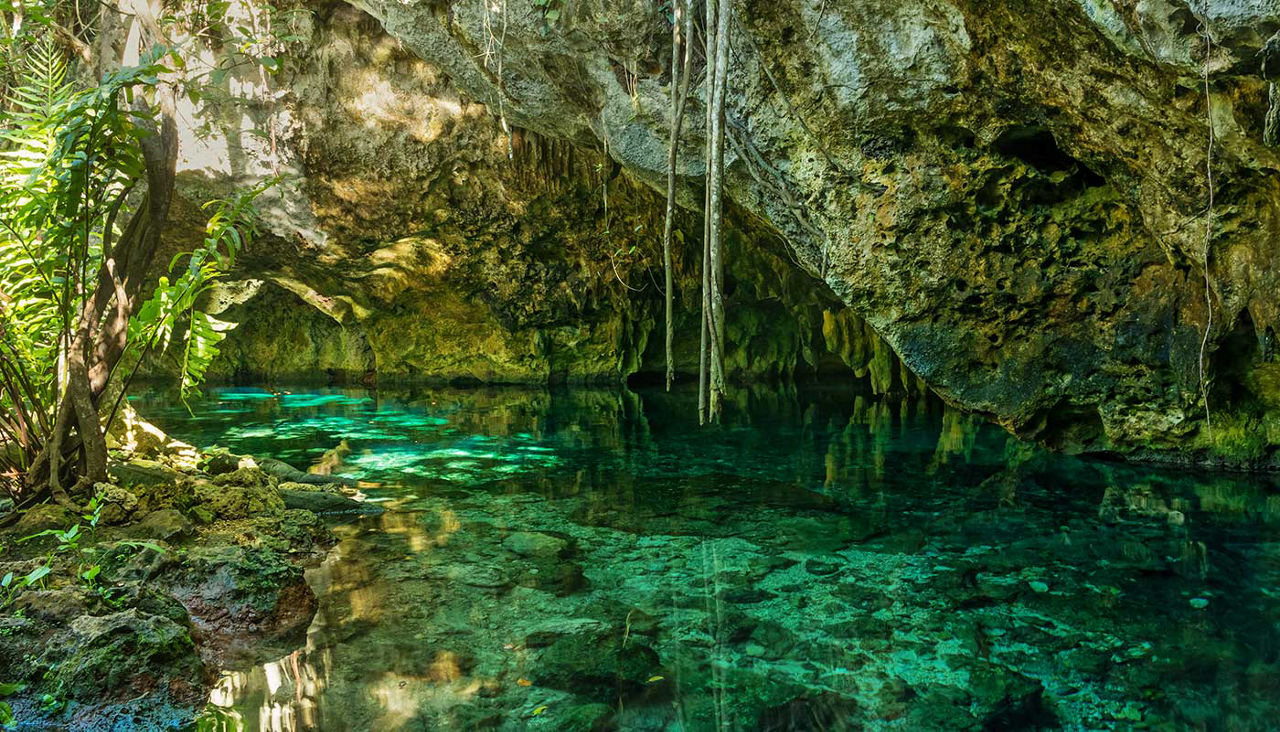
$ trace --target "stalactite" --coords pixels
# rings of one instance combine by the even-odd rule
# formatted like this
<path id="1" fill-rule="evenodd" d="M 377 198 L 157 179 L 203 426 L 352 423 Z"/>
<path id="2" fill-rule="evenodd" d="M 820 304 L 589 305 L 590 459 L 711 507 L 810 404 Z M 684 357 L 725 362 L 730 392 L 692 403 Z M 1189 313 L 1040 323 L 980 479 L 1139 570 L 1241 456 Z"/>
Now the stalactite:
<path id="1" fill-rule="evenodd" d="M 549 138 L 529 130 L 513 128 L 511 136 L 512 162 L 520 182 L 526 185 L 535 186 L 546 193 L 561 193 L 588 172 L 575 170 L 576 163 L 574 146 L 571 142 L 555 138 Z"/>

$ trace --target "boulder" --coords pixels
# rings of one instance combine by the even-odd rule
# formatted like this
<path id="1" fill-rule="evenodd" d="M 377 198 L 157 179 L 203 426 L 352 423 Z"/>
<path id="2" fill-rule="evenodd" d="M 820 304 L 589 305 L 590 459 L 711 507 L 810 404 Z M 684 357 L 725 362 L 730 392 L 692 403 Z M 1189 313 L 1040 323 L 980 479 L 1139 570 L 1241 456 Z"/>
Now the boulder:
<path id="1" fill-rule="evenodd" d="M 300 470 L 282 461 L 269 458 L 261 458 L 257 460 L 260 469 L 282 481 L 318 485 L 336 484 L 347 485 L 355 485 L 356 480 L 341 476 L 312 474 Z"/>
<path id="2" fill-rule="evenodd" d="M 108 525 L 114 525 L 123 523 L 129 520 L 139 505 L 138 497 L 134 493 L 120 487 L 106 483 L 96 483 L 94 488 L 101 503 L 101 523 Z"/>
<path id="3" fill-rule="evenodd" d="M 63 530 L 69 528 L 80 518 L 75 513 L 64 507 L 54 503 L 43 503 L 26 509 L 21 515 L 16 525 L 15 532 L 24 536 L 33 534 L 48 530 Z"/>
<path id="4" fill-rule="evenodd" d="M 153 540 L 170 541 L 189 537 L 193 530 L 192 523 L 179 510 L 170 508 L 151 512 L 146 515 L 136 524 L 130 528 L 130 533 L 139 537 Z"/>
<path id="5" fill-rule="evenodd" d="M 255 468 L 242 468 L 213 478 L 212 483 L 197 483 L 196 494 L 200 504 L 214 515 L 217 519 L 232 520 L 280 513 L 286 508 L 280 495 L 275 477 Z"/>
<path id="6" fill-rule="evenodd" d="M 383 509 L 376 505 L 357 500 L 339 492 L 332 492 L 324 490 L 301 490 L 284 487 L 304 484 L 284 483 L 278 491 L 286 508 L 307 510 L 319 514 L 335 514 L 346 513 L 375 514 L 382 513 Z"/>
<path id="7" fill-rule="evenodd" d="M 184 696 L 200 695 L 204 668 L 187 629 L 170 619 L 144 613 L 136 608 L 104 616 L 84 615 L 70 622 L 70 635 L 61 641 L 72 646 L 70 654 L 56 642 L 46 651 L 54 676 L 54 685 L 65 697 L 78 700 L 97 701 L 105 697 L 128 698 L 157 690 L 180 690 Z"/>
<path id="8" fill-rule="evenodd" d="M 502 546 L 508 550 L 523 557 L 540 558 L 546 558 L 566 556 L 570 553 L 571 545 L 569 540 L 541 532 L 514 532 L 504 540 Z"/>
<path id="9" fill-rule="evenodd" d="M 625 642 L 621 634 L 583 632 L 558 638 L 545 649 L 530 672 L 530 678 L 535 684 L 580 694 L 614 694 L 619 688 L 636 690 L 644 687 L 647 681 L 655 675 L 662 675 L 661 662 L 656 652 L 641 640 L 634 637 L 627 637 Z"/>

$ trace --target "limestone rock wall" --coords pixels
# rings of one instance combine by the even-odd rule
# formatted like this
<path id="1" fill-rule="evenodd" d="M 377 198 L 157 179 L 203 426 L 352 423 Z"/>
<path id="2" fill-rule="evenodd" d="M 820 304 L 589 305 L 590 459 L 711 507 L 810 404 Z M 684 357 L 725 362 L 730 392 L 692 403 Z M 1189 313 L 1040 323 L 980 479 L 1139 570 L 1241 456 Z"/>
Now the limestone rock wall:
<path id="1" fill-rule="evenodd" d="M 948 401 L 1053 446 L 1256 466 L 1269 464 L 1280 437 L 1276 390 L 1277 154 L 1264 143 L 1271 93 L 1264 46 L 1280 26 L 1276 0 L 1016 0 L 743 0 L 735 4 L 727 182 L 737 228 L 734 261 L 737 368 L 746 375 L 847 364 L 870 380 L 923 381 Z M 286 112 L 276 112 L 286 163 L 303 176 L 302 192 L 273 211 L 273 239 L 249 267 L 365 339 L 378 376 L 466 376 L 488 381 L 617 378 L 655 365 L 658 248 L 670 73 L 670 29 L 662 5 L 644 0 L 396 0 L 313 5 L 312 40 L 292 55 L 277 79 Z M 695 99 L 679 161 L 684 232 L 697 239 L 703 109 Z M 691 240 L 679 252 L 681 311 L 693 309 Z M 1212 424 L 1201 399 L 1201 341 Z"/>
<path id="2" fill-rule="evenodd" d="M 1263 376 L 1270 373 L 1276 317 L 1277 156 L 1263 141 L 1269 90 L 1259 51 L 1280 25 L 1280 4 L 1273 2 L 1146 0 L 897 0 L 889 1 L 749 0 L 737 4 L 730 103 L 729 186 L 733 200 L 786 238 L 798 261 L 883 336 L 911 370 L 947 399 L 1026 435 L 1064 446 L 1133 451 L 1211 449 L 1233 461 L 1265 461 L 1279 433 Z M 599 148 L 644 180 L 658 181 L 663 168 L 670 40 L 662 6 L 640 0 L 549 4 L 518 0 L 502 3 L 357 1 L 412 52 L 441 66 L 465 91 L 503 111 L 510 123 Z M 692 188 L 701 172 L 699 108 L 695 105 L 681 169 Z M 1208 429 L 1200 393 L 1200 344 L 1206 329 L 1210 407 L 1220 427 Z M 1209 154 L 1216 189 L 1209 227 Z M 505 30 L 496 49 L 492 28 Z"/>
<path id="3" fill-rule="evenodd" d="M 601 151 L 517 128 L 509 139 L 492 109 L 460 91 L 438 65 L 415 56 L 368 15 L 342 3 L 313 8 L 306 43 L 299 45 L 274 80 L 283 104 L 276 108 L 247 106 L 256 130 L 276 130 L 280 165 L 294 174 L 294 184 L 268 192 L 261 203 L 269 233 L 247 252 L 240 265 L 252 284 L 224 287 L 208 306 L 223 318 L 237 323 L 211 376 L 240 381 L 326 379 L 342 381 L 618 382 L 632 374 L 663 370 L 661 266 L 662 196 Z M 744 212 L 735 213 L 731 238 L 729 367 L 736 380 L 830 374 L 839 379 L 864 379 L 881 391 L 921 388 L 888 354 L 872 331 L 857 329 L 861 352 L 823 336 L 823 314 L 853 317 L 828 288 L 797 265 L 778 233 Z M 686 377 L 696 371 L 701 217 L 682 212 L 677 232 L 677 367 Z M 199 221 L 197 201 L 227 188 L 228 182 L 261 178 L 266 151 L 244 150 L 240 170 L 218 169 L 190 156 L 182 174 L 187 203 L 177 208 L 172 248 L 189 247 Z"/>

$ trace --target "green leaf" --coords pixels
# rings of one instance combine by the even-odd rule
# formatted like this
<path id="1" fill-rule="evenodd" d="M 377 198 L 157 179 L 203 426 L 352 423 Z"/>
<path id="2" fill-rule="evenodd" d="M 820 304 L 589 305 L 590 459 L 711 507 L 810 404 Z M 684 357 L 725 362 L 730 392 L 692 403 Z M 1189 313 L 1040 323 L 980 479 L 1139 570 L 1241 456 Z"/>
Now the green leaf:
<path id="1" fill-rule="evenodd" d="M 151 550 L 159 554 L 163 554 L 166 552 L 165 548 L 152 542 L 136 540 L 126 540 L 117 542 L 117 546 L 123 546 L 147 549 Z"/>
<path id="2" fill-rule="evenodd" d="M 30 586 L 39 581 L 52 572 L 50 565 L 42 565 L 34 570 L 21 580 L 25 586 Z"/>

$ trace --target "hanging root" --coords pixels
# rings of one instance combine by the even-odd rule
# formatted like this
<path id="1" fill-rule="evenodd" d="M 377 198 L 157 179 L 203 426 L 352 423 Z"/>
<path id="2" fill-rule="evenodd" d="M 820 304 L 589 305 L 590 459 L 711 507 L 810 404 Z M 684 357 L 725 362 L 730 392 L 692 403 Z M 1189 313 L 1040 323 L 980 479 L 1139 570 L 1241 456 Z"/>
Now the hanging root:
<path id="1" fill-rule="evenodd" d="M 1205 164 L 1208 196 L 1202 252 L 1205 300 L 1207 316 L 1198 357 L 1199 383 L 1204 410 L 1207 435 L 1212 438 L 1211 414 L 1206 371 L 1207 349 L 1213 326 L 1212 285 L 1210 271 L 1210 260 L 1213 225 L 1215 186 L 1213 174 L 1213 156 L 1215 141 L 1209 67 L 1213 46 L 1211 30 L 1208 25 L 1208 0 L 1204 1 L 1205 18 L 1202 22 L 1201 31 L 1204 41 L 1203 83 L 1206 107 L 1207 139 L 1206 160 Z"/>
<path id="2" fill-rule="evenodd" d="M 680 136 L 689 87 L 692 56 L 692 14 L 687 6 L 688 0 L 676 0 L 674 12 L 671 81 L 672 90 L 670 134 L 668 155 L 667 194 L 663 238 L 663 248 L 665 283 L 665 389 L 670 391 L 674 378 L 673 342 L 674 338 L 673 311 L 673 289 L 672 238 L 676 199 L 676 168 Z"/>

